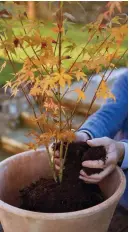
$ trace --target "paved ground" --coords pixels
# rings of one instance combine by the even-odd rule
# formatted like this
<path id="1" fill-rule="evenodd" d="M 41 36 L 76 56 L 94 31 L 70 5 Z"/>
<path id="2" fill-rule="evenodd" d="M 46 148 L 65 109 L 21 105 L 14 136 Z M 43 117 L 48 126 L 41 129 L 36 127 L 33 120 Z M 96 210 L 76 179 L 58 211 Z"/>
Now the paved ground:
<path id="1" fill-rule="evenodd" d="M 117 208 L 114 215 L 108 231 L 109 232 L 128 232 L 128 212 L 126 210 L 121 207 L 117 207 Z M 0 227 L 0 232 L 5 232 L 2 229 L 2 227 Z"/>
<path id="2" fill-rule="evenodd" d="M 109 228 L 108 232 L 128 232 L 128 210 L 127 212 L 124 208 L 120 207 L 117 207 L 116 211 L 115 212 Z"/>

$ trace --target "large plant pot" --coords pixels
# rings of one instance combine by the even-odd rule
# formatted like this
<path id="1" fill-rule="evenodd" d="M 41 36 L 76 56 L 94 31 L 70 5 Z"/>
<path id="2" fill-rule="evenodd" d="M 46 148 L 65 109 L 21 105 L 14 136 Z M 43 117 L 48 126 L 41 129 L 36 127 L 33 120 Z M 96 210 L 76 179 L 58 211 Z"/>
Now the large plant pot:
<path id="1" fill-rule="evenodd" d="M 112 216 L 120 198 L 124 191 L 126 182 L 124 175 L 120 168 L 117 167 L 113 173 L 100 183 L 100 187 L 105 195 L 107 199 L 102 203 L 96 206 L 84 210 L 68 213 L 39 213 L 22 210 L 16 207 L 20 204 L 19 193 L 19 189 L 20 189 L 28 185 L 33 181 L 34 181 L 41 177 L 46 177 L 50 178 L 51 175 L 49 167 L 48 160 L 45 150 L 40 150 L 35 152 L 33 151 L 25 152 L 12 157 L 0 163 L 0 220 L 3 226 L 4 232 L 79 232 L 77 231 L 86 232 L 107 232 Z"/>

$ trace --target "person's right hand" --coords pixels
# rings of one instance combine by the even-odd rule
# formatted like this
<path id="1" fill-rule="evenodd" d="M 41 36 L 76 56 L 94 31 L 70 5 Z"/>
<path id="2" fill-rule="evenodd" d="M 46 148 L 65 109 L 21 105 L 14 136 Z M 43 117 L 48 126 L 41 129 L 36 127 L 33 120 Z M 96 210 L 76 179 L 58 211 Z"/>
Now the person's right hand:
<path id="1" fill-rule="evenodd" d="M 75 142 L 85 142 L 90 139 L 89 135 L 87 133 L 83 132 L 75 132 L 75 137 L 76 135 L 75 140 Z M 60 154 L 58 150 L 55 152 L 54 163 L 55 161 L 55 167 L 57 171 L 60 169 L 61 163 L 59 156 L 60 158 Z"/>
<path id="2" fill-rule="evenodd" d="M 106 151 L 106 158 L 105 162 L 101 160 L 88 160 L 83 162 L 82 165 L 83 167 L 90 168 L 99 168 L 104 170 L 99 173 L 93 174 L 92 175 L 88 175 L 82 170 L 81 169 L 79 178 L 85 182 L 87 183 L 91 183 L 95 184 L 100 182 L 101 181 L 113 171 L 118 163 L 119 162 L 123 160 L 125 152 L 125 148 L 123 143 L 112 139 L 107 137 L 103 137 L 101 138 L 97 138 L 87 141 L 88 145 L 91 147 L 95 147 L 104 146 Z"/>

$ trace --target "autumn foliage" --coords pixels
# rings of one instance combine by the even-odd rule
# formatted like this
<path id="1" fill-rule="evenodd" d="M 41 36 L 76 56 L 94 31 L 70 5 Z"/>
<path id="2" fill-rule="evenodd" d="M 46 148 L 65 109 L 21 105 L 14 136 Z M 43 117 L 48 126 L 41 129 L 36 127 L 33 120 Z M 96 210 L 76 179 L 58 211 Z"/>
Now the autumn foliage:
<path id="1" fill-rule="evenodd" d="M 50 163 L 53 173 L 54 178 L 56 179 L 56 174 L 54 166 L 54 160 L 51 156 L 49 149 L 49 145 L 53 142 L 61 141 L 60 155 L 62 160 L 62 152 L 63 142 L 66 141 L 66 154 L 67 152 L 68 144 L 75 139 L 75 135 L 72 129 L 73 121 L 77 107 L 87 97 L 85 92 L 91 81 L 94 74 L 106 70 L 101 76 L 101 80 L 92 100 L 86 115 L 85 120 L 87 119 L 96 98 L 112 98 L 115 103 L 115 98 L 107 86 L 106 82 L 112 71 L 116 68 L 120 61 L 127 52 L 127 50 L 121 53 L 120 50 L 122 44 L 127 35 L 127 17 L 121 25 L 122 2 L 109 2 L 105 7 L 105 12 L 99 16 L 96 21 L 83 27 L 82 30 L 86 30 L 88 34 L 88 38 L 83 46 L 78 49 L 78 53 L 75 58 L 73 54 L 78 45 L 67 37 L 66 27 L 69 22 L 63 19 L 63 3 L 59 1 L 59 6 L 56 12 L 56 17 L 51 29 L 55 33 L 56 39 L 50 36 L 41 35 L 40 31 L 40 27 L 45 27 L 44 22 L 40 21 L 33 22 L 28 20 L 27 16 L 24 8 L 12 2 L 9 2 L 4 5 L 9 9 L 8 4 L 13 4 L 12 8 L 15 13 L 9 21 L 3 18 L 2 21 L 4 32 L 0 34 L 0 48 L 12 66 L 13 72 L 13 78 L 5 84 L 5 91 L 9 86 L 12 90 L 12 95 L 15 97 L 19 90 L 23 92 L 27 100 L 33 111 L 34 116 L 33 119 L 37 124 L 37 131 L 32 131 L 29 135 L 34 141 L 28 144 L 29 148 L 36 149 L 42 145 L 46 147 L 48 154 Z M 76 92 L 77 100 L 74 109 L 70 110 L 63 106 L 63 100 L 70 91 Z M 23 66 L 21 70 L 16 73 L 15 64 L 15 56 L 19 56 L 21 49 L 24 56 L 20 57 L 23 62 Z M 21 23 L 21 30 L 20 34 L 16 34 L 12 28 L 17 20 Z M 82 79 L 83 83 L 79 88 L 73 89 L 72 85 L 75 81 L 78 82 Z M 59 173 L 59 178 L 61 181 L 64 165 L 64 161 L 62 161 L 62 166 Z M 109 76 L 105 78 L 106 72 L 109 68 L 111 70 Z M 6 66 L 6 61 L 1 68 L 1 72 Z M 118 12 L 119 16 L 114 16 L 114 12 Z M 87 74 L 86 70 L 91 73 L 90 78 Z M 29 53 L 28 48 L 32 50 L 31 56 Z M 68 63 L 67 69 L 65 63 L 66 59 Z M 84 123 L 82 122 L 80 126 Z"/>

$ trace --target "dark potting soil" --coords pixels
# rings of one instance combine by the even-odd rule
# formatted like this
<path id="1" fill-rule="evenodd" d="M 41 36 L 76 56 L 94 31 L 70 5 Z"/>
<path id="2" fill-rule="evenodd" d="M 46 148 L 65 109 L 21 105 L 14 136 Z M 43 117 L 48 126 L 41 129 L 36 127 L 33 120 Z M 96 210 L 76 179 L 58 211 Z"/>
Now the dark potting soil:
<path id="1" fill-rule="evenodd" d="M 42 178 L 36 182 L 31 184 L 30 186 L 26 187 L 20 191 L 21 199 L 21 206 L 20 208 L 32 211 L 39 212 L 54 213 L 69 212 L 76 211 L 88 208 L 96 205 L 104 201 L 104 197 L 98 185 L 94 184 L 87 184 L 78 178 L 79 177 L 79 173 L 82 168 L 82 161 L 87 160 L 103 160 L 105 163 L 106 156 L 106 152 L 104 147 L 90 147 L 84 142 L 80 142 L 76 143 L 74 142 L 69 145 L 68 150 L 67 157 L 65 163 L 65 168 L 63 174 L 63 179 L 61 184 L 57 183 L 52 179 L 46 179 Z M 94 173 L 98 173 L 102 171 L 102 169 L 95 169 L 85 168 L 86 174 L 90 175 Z M 59 143 L 55 145 L 58 150 L 60 145 Z M 65 143 L 63 149 L 65 151 Z"/>

